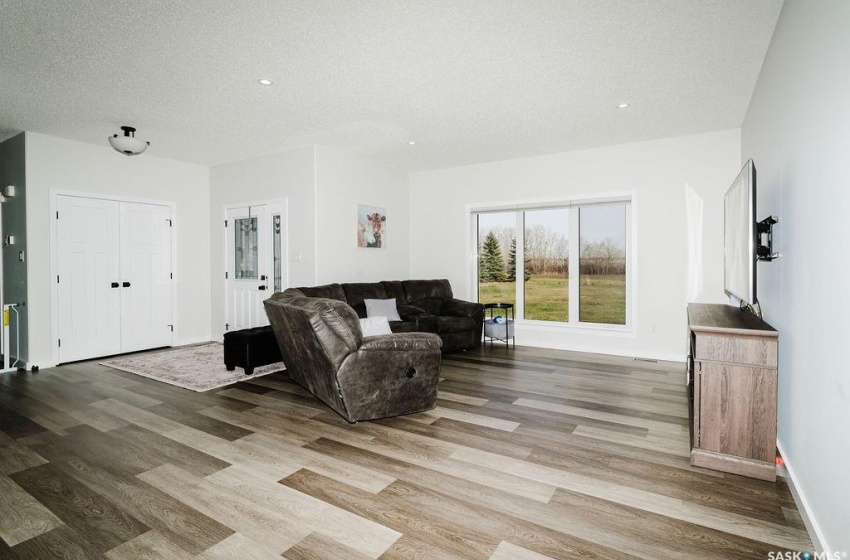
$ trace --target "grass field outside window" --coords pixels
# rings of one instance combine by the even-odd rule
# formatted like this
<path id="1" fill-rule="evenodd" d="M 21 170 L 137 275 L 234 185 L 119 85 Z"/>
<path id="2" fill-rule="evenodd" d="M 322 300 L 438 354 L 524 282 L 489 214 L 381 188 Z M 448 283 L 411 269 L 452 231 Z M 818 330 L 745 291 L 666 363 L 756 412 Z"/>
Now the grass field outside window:
<path id="1" fill-rule="evenodd" d="M 581 288 L 582 292 L 581 322 L 613 324 L 626 324 L 626 282 L 625 275 L 583 275 Z M 535 275 L 525 284 L 525 318 L 531 320 L 568 322 L 567 296 L 569 289 L 568 279 L 558 275 Z M 479 284 L 479 302 L 484 303 L 516 303 L 516 282 L 489 282 Z"/>

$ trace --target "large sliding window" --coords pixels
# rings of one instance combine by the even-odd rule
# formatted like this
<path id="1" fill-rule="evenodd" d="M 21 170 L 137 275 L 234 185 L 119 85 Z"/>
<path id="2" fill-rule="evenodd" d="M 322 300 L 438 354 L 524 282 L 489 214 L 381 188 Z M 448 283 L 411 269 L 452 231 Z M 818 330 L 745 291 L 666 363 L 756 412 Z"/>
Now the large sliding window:
<path id="1" fill-rule="evenodd" d="M 474 265 L 479 301 L 483 303 L 512 303 L 516 305 L 517 319 L 579 325 L 628 326 L 630 198 L 532 206 L 519 205 L 511 208 L 473 210 L 477 252 Z"/>

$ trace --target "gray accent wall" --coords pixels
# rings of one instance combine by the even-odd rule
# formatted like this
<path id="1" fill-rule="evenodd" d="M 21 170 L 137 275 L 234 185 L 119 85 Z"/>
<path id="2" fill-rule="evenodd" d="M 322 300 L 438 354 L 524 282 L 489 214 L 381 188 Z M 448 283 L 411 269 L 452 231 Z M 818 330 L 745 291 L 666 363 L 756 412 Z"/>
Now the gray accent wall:
<path id="1" fill-rule="evenodd" d="M 757 169 L 757 210 L 759 220 L 770 214 L 780 217 L 774 229 L 774 248 L 783 255 L 778 261 L 758 263 L 758 295 L 767 321 L 779 330 L 778 440 L 801 505 L 808 512 L 812 536 L 825 550 L 850 553 L 850 486 L 847 481 L 850 450 L 850 371 L 847 362 L 847 347 L 850 336 L 849 259 L 848 254 L 850 195 L 850 71 L 850 2 L 834 0 L 786 0 L 742 127 L 742 161 L 752 156 Z"/>
<path id="2" fill-rule="evenodd" d="M 28 355 L 27 273 L 26 196 L 25 143 L 25 134 L 21 133 L 0 143 L 0 192 L 5 193 L 8 185 L 15 186 L 15 196 L 7 198 L 0 206 L 2 213 L 2 230 L 3 288 L 3 302 L 18 304 L 18 308 L 20 324 L 18 329 L 15 328 L 15 313 L 11 312 L 11 321 L 12 327 L 10 335 L 11 355 L 26 363 Z M 14 236 L 14 244 L 5 245 L 5 236 Z M 19 336 L 19 354 L 15 355 Z M 24 255 L 24 260 L 19 259 L 22 251 Z"/>

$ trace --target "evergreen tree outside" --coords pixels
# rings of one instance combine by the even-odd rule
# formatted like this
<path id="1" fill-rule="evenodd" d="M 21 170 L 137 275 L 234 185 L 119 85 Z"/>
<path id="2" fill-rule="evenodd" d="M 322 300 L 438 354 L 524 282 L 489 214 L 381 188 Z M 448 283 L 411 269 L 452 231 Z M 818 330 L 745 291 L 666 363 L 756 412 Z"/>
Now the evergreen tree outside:
<path id="1" fill-rule="evenodd" d="M 507 272 L 507 282 L 516 282 L 516 238 L 512 238 L 508 257 Z M 528 282 L 531 278 L 529 269 L 528 258 L 524 257 L 524 281 Z"/>
<path id="2" fill-rule="evenodd" d="M 487 235 L 479 252 L 479 282 L 501 282 L 505 281 L 505 270 L 504 261 L 499 243 L 494 233 L 491 230 Z"/>

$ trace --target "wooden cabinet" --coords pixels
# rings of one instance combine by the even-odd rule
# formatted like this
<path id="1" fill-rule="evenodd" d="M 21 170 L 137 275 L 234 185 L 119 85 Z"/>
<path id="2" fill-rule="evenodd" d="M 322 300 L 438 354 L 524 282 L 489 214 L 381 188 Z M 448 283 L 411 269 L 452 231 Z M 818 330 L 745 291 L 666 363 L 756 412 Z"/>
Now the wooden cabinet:
<path id="1" fill-rule="evenodd" d="M 756 316 L 731 306 L 710 304 L 688 304 L 689 332 L 688 380 L 690 385 L 692 433 L 691 465 L 774 481 L 775 477 L 778 332 Z"/>

